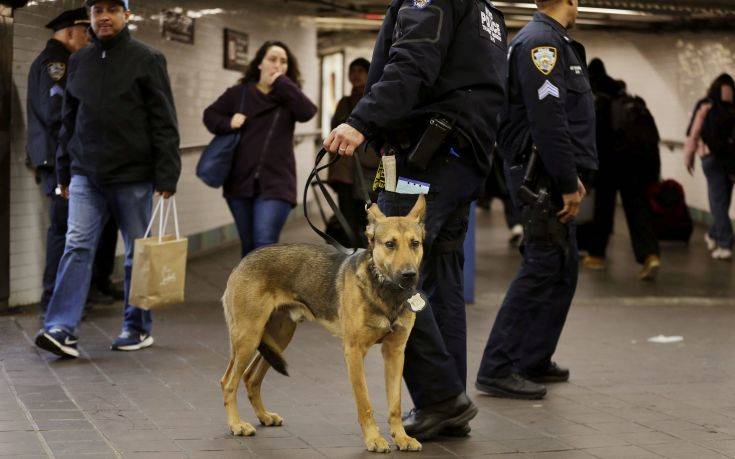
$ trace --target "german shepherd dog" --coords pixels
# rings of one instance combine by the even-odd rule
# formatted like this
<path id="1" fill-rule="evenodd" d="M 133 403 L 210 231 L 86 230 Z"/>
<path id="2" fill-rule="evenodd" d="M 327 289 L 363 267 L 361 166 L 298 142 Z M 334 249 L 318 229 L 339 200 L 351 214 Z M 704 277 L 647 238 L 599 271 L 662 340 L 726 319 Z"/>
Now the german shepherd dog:
<path id="1" fill-rule="evenodd" d="M 259 249 L 246 256 L 230 275 L 222 300 L 230 337 L 231 357 L 221 383 L 229 427 L 234 435 L 250 436 L 255 433 L 254 427 L 240 418 L 237 402 L 238 381 L 243 377 L 249 399 L 260 422 L 266 426 L 280 426 L 284 421 L 278 414 L 265 410 L 260 394 L 261 384 L 269 366 L 287 376 L 283 352 L 291 340 L 297 324 L 305 319 L 319 322 L 330 332 L 343 340 L 345 360 L 357 407 L 358 419 L 368 451 L 387 452 L 391 449 L 375 422 L 365 379 L 364 358 L 371 345 L 382 343 L 391 435 L 400 451 L 419 451 L 423 447 L 417 440 L 407 435 L 401 420 L 401 384 L 405 346 L 416 317 L 408 304 L 415 302 L 419 267 L 423 254 L 425 199 L 421 194 L 410 213 L 404 217 L 385 217 L 374 203 L 368 210 L 367 249 L 348 256 L 327 245 L 299 244 L 277 244 Z"/>

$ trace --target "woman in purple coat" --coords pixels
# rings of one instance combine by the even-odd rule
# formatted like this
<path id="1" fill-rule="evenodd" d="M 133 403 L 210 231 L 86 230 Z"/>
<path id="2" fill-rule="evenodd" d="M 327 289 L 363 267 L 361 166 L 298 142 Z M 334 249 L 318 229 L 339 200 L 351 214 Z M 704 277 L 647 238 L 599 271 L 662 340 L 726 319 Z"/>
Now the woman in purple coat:
<path id="1" fill-rule="evenodd" d="M 224 184 L 223 194 L 233 215 L 242 245 L 242 256 L 259 247 L 277 242 L 281 231 L 290 211 L 296 204 L 297 191 L 295 160 L 293 146 L 295 122 L 306 122 L 316 114 L 317 108 L 302 92 L 300 86 L 300 74 L 296 59 L 284 43 L 276 41 L 268 41 L 261 46 L 239 84 L 230 88 L 204 111 L 204 123 L 212 134 L 225 134 L 242 129 L 241 140 L 233 161 L 230 173 Z M 240 114 L 241 103 L 244 108 Z"/>

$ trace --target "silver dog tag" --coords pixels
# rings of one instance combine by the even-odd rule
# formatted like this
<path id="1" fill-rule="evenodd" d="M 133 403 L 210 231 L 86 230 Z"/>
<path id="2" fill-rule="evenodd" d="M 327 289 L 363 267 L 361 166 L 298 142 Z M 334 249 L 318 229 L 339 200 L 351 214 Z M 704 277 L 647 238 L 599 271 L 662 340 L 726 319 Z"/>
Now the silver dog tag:
<path id="1" fill-rule="evenodd" d="M 415 313 L 417 313 L 424 309 L 426 305 L 426 301 L 425 300 L 420 293 L 416 293 L 416 294 L 407 300 L 409 304 L 411 310 Z"/>

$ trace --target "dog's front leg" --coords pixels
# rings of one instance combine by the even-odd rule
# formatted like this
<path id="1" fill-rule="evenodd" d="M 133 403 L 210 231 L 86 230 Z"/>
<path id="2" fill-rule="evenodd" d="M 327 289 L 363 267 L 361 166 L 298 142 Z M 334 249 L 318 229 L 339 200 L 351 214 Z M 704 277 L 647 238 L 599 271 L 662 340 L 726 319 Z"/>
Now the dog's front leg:
<path id="1" fill-rule="evenodd" d="M 345 358 L 350 380 L 353 390 L 358 412 L 358 420 L 363 431 L 364 441 L 368 451 L 385 453 L 390 451 L 390 446 L 387 440 L 381 437 L 378 427 L 374 419 L 365 378 L 364 363 L 364 358 L 368 347 L 361 344 L 345 342 Z"/>
<path id="2" fill-rule="evenodd" d="M 417 440 L 407 435 L 402 422 L 401 401 L 401 381 L 404 362 L 404 354 L 409 332 L 405 328 L 399 327 L 394 331 L 385 337 L 381 348 L 384 361 L 385 381 L 389 413 L 389 424 L 392 436 L 399 450 L 404 451 L 420 451 L 423 447 Z"/>

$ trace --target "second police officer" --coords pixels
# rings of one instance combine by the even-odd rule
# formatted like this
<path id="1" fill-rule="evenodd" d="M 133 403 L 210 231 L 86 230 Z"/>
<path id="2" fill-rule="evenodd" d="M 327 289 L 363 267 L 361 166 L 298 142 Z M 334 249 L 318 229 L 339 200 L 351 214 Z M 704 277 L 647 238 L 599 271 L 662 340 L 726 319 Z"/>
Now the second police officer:
<path id="1" fill-rule="evenodd" d="M 545 396 L 546 388 L 538 383 L 567 381 L 570 372 L 556 365 L 552 360 L 576 287 L 578 272 L 578 257 L 574 221 L 591 175 L 597 167 L 594 102 L 589 81 L 584 47 L 569 37 L 567 30 L 574 25 L 578 12 L 578 0 L 535 0 L 538 8 L 531 22 L 522 29 L 511 43 L 509 54 L 509 103 L 501 118 L 499 141 L 500 151 L 508 165 L 509 187 L 515 203 L 521 208 L 524 226 L 523 261 L 499 311 L 483 355 L 476 386 L 481 391 L 500 397 L 536 399 Z M 529 172 L 529 163 L 536 162 L 535 171 Z"/>
<path id="2" fill-rule="evenodd" d="M 427 294 L 429 306 L 419 312 L 405 352 L 404 378 L 416 408 L 403 420 L 407 433 L 423 441 L 438 434 L 465 435 L 469 432 L 468 423 L 478 411 L 466 394 L 466 320 L 463 293 L 463 243 L 468 223 L 470 203 L 478 197 L 490 168 L 490 154 L 496 139 L 498 115 L 504 105 L 507 70 L 507 36 L 503 15 L 487 0 L 392 0 L 377 39 L 365 93 L 346 123 L 335 128 L 323 144 L 330 152 L 350 156 L 366 139 L 382 148 L 383 155 L 395 155 L 396 192 L 382 190 L 377 203 L 386 215 L 405 215 L 416 201 L 416 193 L 427 194 L 425 253 L 420 276 L 420 287 Z"/>

